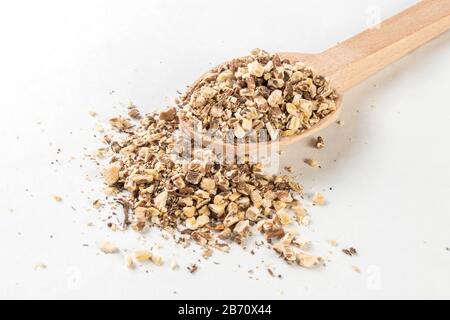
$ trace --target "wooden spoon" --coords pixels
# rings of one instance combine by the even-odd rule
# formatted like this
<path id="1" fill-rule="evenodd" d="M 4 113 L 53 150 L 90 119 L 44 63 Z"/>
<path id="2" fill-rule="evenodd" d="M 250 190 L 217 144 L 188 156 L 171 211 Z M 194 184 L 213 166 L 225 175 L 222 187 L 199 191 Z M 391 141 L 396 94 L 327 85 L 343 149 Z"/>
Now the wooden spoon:
<path id="1" fill-rule="evenodd" d="M 278 148 L 298 141 L 314 134 L 318 131 L 335 122 L 342 108 L 342 98 L 345 92 L 385 67 L 398 60 L 415 49 L 444 32 L 450 29 L 450 0 L 424 0 L 375 27 L 367 30 L 319 54 L 285 53 L 279 53 L 281 58 L 294 62 L 301 61 L 315 69 L 318 73 L 327 77 L 340 96 L 337 106 L 337 110 L 323 119 L 315 126 L 301 134 L 284 138 L 275 142 Z M 229 144 L 197 134 L 190 125 L 180 120 L 180 128 L 195 138 L 207 145 L 212 145 L 218 151 L 240 148 L 238 152 L 249 152 L 262 147 L 256 143 L 245 144 L 245 146 Z M 267 149 L 267 142 L 263 146 Z"/>

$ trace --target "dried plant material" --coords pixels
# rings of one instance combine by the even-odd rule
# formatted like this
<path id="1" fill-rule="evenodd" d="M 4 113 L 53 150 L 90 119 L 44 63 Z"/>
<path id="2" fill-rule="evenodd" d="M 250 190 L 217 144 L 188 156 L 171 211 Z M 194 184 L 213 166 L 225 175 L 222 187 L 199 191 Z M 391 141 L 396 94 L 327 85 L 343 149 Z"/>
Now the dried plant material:
<path id="1" fill-rule="evenodd" d="M 198 267 L 196 264 L 193 264 L 187 267 L 187 268 L 191 274 L 194 274 L 196 271 L 197 273 Z"/>
<path id="2" fill-rule="evenodd" d="M 294 263 L 297 259 L 296 255 L 290 244 L 286 244 L 281 241 L 279 242 L 273 246 L 273 249 L 282 256 L 282 258 L 286 260 L 289 263 Z"/>
<path id="3" fill-rule="evenodd" d="M 210 222 L 210 218 L 206 215 L 202 215 L 197 218 L 197 223 L 200 228 L 205 226 Z"/>
<path id="4" fill-rule="evenodd" d="M 211 249 L 208 248 L 204 250 L 202 254 L 202 256 L 204 259 L 208 259 L 212 256 L 213 252 Z"/>
<path id="5" fill-rule="evenodd" d="M 104 205 L 100 200 L 96 200 L 93 202 L 93 206 L 95 209 L 99 209 L 103 207 Z"/>
<path id="6" fill-rule="evenodd" d="M 304 162 L 310 166 L 310 167 L 317 168 L 319 165 L 318 161 L 313 159 L 307 158 L 309 159 L 305 159 Z"/>
<path id="7" fill-rule="evenodd" d="M 136 267 L 134 262 L 132 258 L 132 257 L 127 255 L 126 257 L 125 255 L 124 261 L 125 267 L 129 269 L 134 269 Z"/>
<path id="8" fill-rule="evenodd" d="M 62 202 L 63 200 L 63 198 L 57 195 L 55 195 L 52 197 L 55 202 Z"/>
<path id="9" fill-rule="evenodd" d="M 300 134 L 308 130 L 329 115 L 335 112 L 338 95 L 330 85 L 327 79 L 317 74 L 309 67 L 300 62 L 292 63 L 286 60 L 282 61 L 278 55 L 272 55 L 262 50 L 256 49 L 247 57 L 235 59 L 212 70 L 190 88 L 180 97 L 181 115 L 184 122 L 192 124 L 195 129 L 203 133 L 213 130 L 216 138 L 226 140 L 230 132 L 237 141 L 243 140 L 251 141 L 250 131 L 263 129 L 267 130 L 269 140 L 277 140 L 280 135 L 284 137 Z"/>
<path id="10" fill-rule="evenodd" d="M 311 245 L 311 241 L 305 240 L 303 240 L 295 238 L 292 242 L 292 245 L 299 248 L 303 250 L 307 250 L 309 249 Z"/>
<path id="11" fill-rule="evenodd" d="M 200 186 L 203 190 L 211 194 L 215 194 L 216 192 L 216 184 L 214 179 L 208 178 L 203 178 Z"/>
<path id="12" fill-rule="evenodd" d="M 323 149 L 325 146 L 324 139 L 320 136 L 318 136 L 315 142 L 315 145 L 316 149 Z"/>
<path id="13" fill-rule="evenodd" d="M 250 225 L 248 220 L 243 220 L 245 221 L 241 221 L 234 227 L 233 232 L 238 235 L 242 237 L 247 237 L 250 231 Z"/>
<path id="14" fill-rule="evenodd" d="M 34 267 L 35 272 L 36 271 L 39 270 L 43 270 L 47 269 L 47 265 L 40 263 L 38 265 L 37 263 Z"/>
<path id="15" fill-rule="evenodd" d="M 190 217 L 192 218 L 187 219 L 185 223 L 186 223 L 186 228 L 193 231 L 198 229 L 199 227 L 199 225 L 196 218 L 194 217 Z"/>
<path id="16" fill-rule="evenodd" d="M 122 130 L 120 131 L 125 130 L 130 128 L 133 126 L 129 120 L 122 117 L 116 117 L 109 120 L 110 125 L 117 129 Z"/>
<path id="17" fill-rule="evenodd" d="M 273 201 L 272 204 L 274 208 L 277 212 L 283 210 L 281 209 L 285 209 L 287 206 L 287 204 L 285 202 L 276 200 L 277 201 Z"/>
<path id="18" fill-rule="evenodd" d="M 155 197 L 153 202 L 156 208 L 160 211 L 162 211 L 166 206 L 166 205 L 168 198 L 168 191 L 164 191 L 159 194 L 159 195 Z"/>
<path id="19" fill-rule="evenodd" d="M 304 216 L 298 219 L 299 223 L 305 226 L 308 226 L 310 223 L 310 216 L 306 215 L 307 216 Z"/>
<path id="20" fill-rule="evenodd" d="M 266 238 L 266 239 L 270 240 L 274 239 L 281 238 L 285 235 L 285 232 L 283 226 L 279 220 L 277 216 L 272 219 L 268 219 L 259 221 L 257 225 L 257 229 L 262 233 L 263 233 Z"/>
<path id="21" fill-rule="evenodd" d="M 196 212 L 196 208 L 192 206 L 186 206 L 188 207 L 184 207 L 182 210 L 183 213 L 186 218 L 193 218 L 195 216 Z"/>
<path id="22" fill-rule="evenodd" d="M 161 112 L 160 115 L 160 120 L 169 121 L 173 121 L 175 119 L 176 115 L 176 109 L 173 107 Z"/>
<path id="23" fill-rule="evenodd" d="M 118 253 L 119 251 L 118 247 L 112 243 L 107 241 L 101 243 L 100 248 L 101 251 L 106 254 L 111 254 Z"/>
<path id="24" fill-rule="evenodd" d="M 164 261 L 162 257 L 157 255 L 152 254 L 151 259 L 152 263 L 156 265 L 157 266 L 162 266 L 164 263 Z"/>
<path id="25" fill-rule="evenodd" d="M 300 253 L 296 255 L 297 261 L 297 263 L 301 266 L 305 268 L 311 268 L 315 266 L 323 264 L 323 258 L 309 255 L 304 253 Z"/>
<path id="26" fill-rule="evenodd" d="M 324 196 L 320 193 L 318 192 L 316 193 L 315 193 L 312 200 L 314 204 L 319 205 L 324 205 L 326 201 Z"/>
<path id="27" fill-rule="evenodd" d="M 230 228 L 227 228 L 225 229 L 221 232 L 218 234 L 218 238 L 222 240 L 226 240 L 231 238 L 232 234 L 232 232 Z"/>
<path id="28" fill-rule="evenodd" d="M 347 255 L 350 256 L 354 256 L 358 255 L 358 253 L 356 249 L 352 247 L 351 247 L 347 249 L 343 249 L 342 252 Z"/>
<path id="29" fill-rule="evenodd" d="M 178 269 L 179 266 L 177 262 L 175 261 L 177 260 L 172 259 L 170 263 L 170 268 L 171 270 L 175 270 Z"/>
<path id="30" fill-rule="evenodd" d="M 329 240 L 328 242 L 331 246 L 336 247 L 338 246 L 338 242 L 335 240 Z"/>
<path id="31" fill-rule="evenodd" d="M 258 61 L 254 61 L 248 64 L 248 70 L 250 74 L 251 75 L 257 77 L 261 77 L 264 75 L 265 69 L 263 65 L 261 65 Z"/>
<path id="32" fill-rule="evenodd" d="M 243 120 L 242 118 L 242 122 L 241 126 L 243 129 L 243 130 L 247 132 L 247 131 L 251 131 L 253 128 L 253 124 L 252 119 L 250 119 L 244 118 Z"/>
<path id="33" fill-rule="evenodd" d="M 266 174 L 261 165 L 245 161 L 239 164 L 223 162 L 212 150 L 199 148 L 192 151 L 192 158 L 182 162 L 176 156 L 190 150 L 191 141 L 184 136 L 176 133 L 179 126 L 179 111 L 175 109 L 175 115 L 169 109 L 159 114 L 149 114 L 142 116 L 138 124 L 123 131 L 120 138 L 109 137 L 107 141 L 113 152 L 110 163 L 103 172 L 109 195 L 122 194 L 116 200 L 124 209 L 124 223 L 117 229 L 125 229 L 129 226 L 137 232 L 156 227 L 172 234 L 177 243 L 186 248 L 192 241 L 201 246 L 204 254 L 208 256 L 215 250 L 230 252 L 232 241 L 243 246 L 255 227 L 263 234 L 267 241 L 289 264 L 296 261 L 298 248 L 305 249 L 307 242 L 293 238 L 284 228 L 292 222 L 292 212 L 303 223 L 310 220 L 304 209 L 300 209 L 298 199 L 303 193 L 303 187 L 291 177 Z M 158 265 L 161 261 L 159 257 L 146 250 L 133 253 L 134 262 L 152 261 Z M 242 119 L 252 120 L 252 127 L 257 119 L 257 110 L 247 110 L 235 124 L 242 126 L 243 130 L 249 127 L 250 122 Z M 198 104 L 203 104 L 202 100 L 215 99 L 222 91 L 205 89 L 199 96 Z M 299 102 L 302 108 L 309 108 L 307 103 Z M 221 76 L 227 80 L 227 72 Z"/>
<path id="34" fill-rule="evenodd" d="M 140 119 L 141 117 L 141 115 L 139 111 L 136 107 L 132 107 L 129 111 L 128 114 L 131 118 L 136 119 Z"/>
<path id="35" fill-rule="evenodd" d="M 289 173 L 292 173 L 293 171 L 293 166 L 285 166 L 284 169 L 286 171 Z"/>
<path id="36" fill-rule="evenodd" d="M 246 219 L 250 220 L 251 221 L 257 221 L 260 216 L 260 210 L 258 208 L 254 207 L 249 207 L 246 212 L 246 216 L 245 214 Z"/>
<path id="37" fill-rule="evenodd" d="M 230 246 L 226 243 L 221 243 L 217 242 L 214 244 L 214 248 L 215 248 L 220 251 L 225 252 L 229 252 L 230 250 Z"/>
<path id="38" fill-rule="evenodd" d="M 104 133 L 105 131 L 104 127 L 102 125 L 98 124 L 97 124 L 95 128 L 96 131 L 100 133 Z"/>
<path id="39" fill-rule="evenodd" d="M 97 157 L 101 159 L 105 158 L 106 154 L 107 154 L 107 150 L 104 148 L 100 148 L 96 150 L 96 153 L 95 153 Z"/>
<path id="40" fill-rule="evenodd" d="M 150 251 L 146 250 L 140 250 L 134 252 L 134 259 L 139 262 L 144 262 L 148 261 L 152 259 L 152 254 Z"/>
<path id="41" fill-rule="evenodd" d="M 119 180 L 120 176 L 119 176 L 121 168 L 122 167 L 118 164 L 115 163 L 110 165 L 106 168 L 105 169 L 103 174 L 105 181 L 108 186 L 114 186 Z"/>
<path id="42" fill-rule="evenodd" d="M 298 221 L 299 221 L 305 217 L 306 216 L 307 216 L 307 210 L 299 206 L 295 206 L 291 208 L 294 212 Z"/>
<path id="43" fill-rule="evenodd" d="M 360 268 L 356 266 L 352 266 L 352 270 L 357 273 L 361 273 L 361 269 Z"/>
<path id="44" fill-rule="evenodd" d="M 280 243 L 284 245 L 291 245 L 295 239 L 295 234 L 292 232 L 287 232 L 281 239 L 279 243 Z"/>
<path id="45" fill-rule="evenodd" d="M 277 212 L 277 215 L 282 225 L 288 225 L 292 223 L 291 217 L 290 217 L 289 213 L 285 210 L 281 210 Z"/>

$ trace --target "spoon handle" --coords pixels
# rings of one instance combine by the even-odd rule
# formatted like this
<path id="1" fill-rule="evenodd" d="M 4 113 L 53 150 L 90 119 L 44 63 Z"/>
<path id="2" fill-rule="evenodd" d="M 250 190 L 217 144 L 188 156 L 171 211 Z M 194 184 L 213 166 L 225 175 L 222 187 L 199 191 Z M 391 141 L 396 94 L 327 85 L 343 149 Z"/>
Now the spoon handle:
<path id="1" fill-rule="evenodd" d="M 373 28 L 365 31 L 351 38 L 324 52 L 317 57 L 325 72 L 338 88 L 343 92 L 356 85 L 378 71 L 401 58 L 413 50 L 446 31 L 450 28 L 450 0 L 424 0 Z"/>

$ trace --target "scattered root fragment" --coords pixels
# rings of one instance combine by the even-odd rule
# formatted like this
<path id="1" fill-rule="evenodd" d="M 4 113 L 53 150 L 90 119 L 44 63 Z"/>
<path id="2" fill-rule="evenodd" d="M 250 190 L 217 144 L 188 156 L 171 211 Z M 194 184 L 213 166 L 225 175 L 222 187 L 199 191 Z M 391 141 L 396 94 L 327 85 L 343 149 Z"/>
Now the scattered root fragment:
<path id="1" fill-rule="evenodd" d="M 63 198 L 57 195 L 55 195 L 52 197 L 55 202 L 62 202 L 63 200 Z"/>
<path id="2" fill-rule="evenodd" d="M 164 121 L 172 121 L 175 119 L 176 115 L 177 112 L 175 108 L 172 107 L 172 108 L 167 109 L 161 112 L 159 118 Z"/>
<path id="3" fill-rule="evenodd" d="M 42 270 L 47 269 L 47 265 L 46 264 L 39 263 L 38 265 L 37 263 L 34 267 L 35 272 L 36 271 L 38 270 Z"/>
<path id="4" fill-rule="evenodd" d="M 285 166 L 284 169 L 286 171 L 289 173 L 292 173 L 293 171 L 293 166 Z"/>
<path id="5" fill-rule="evenodd" d="M 358 255 L 358 253 L 356 249 L 352 247 L 351 247 L 347 249 L 343 249 L 342 252 L 347 255 L 350 256 L 354 256 Z"/>
<path id="6" fill-rule="evenodd" d="M 144 250 L 134 251 L 134 259 L 139 262 L 144 262 L 148 261 L 152 259 L 152 255 L 150 251 Z"/>
<path id="7" fill-rule="evenodd" d="M 328 242 L 331 246 L 336 247 L 338 246 L 338 241 L 334 240 L 329 240 Z"/>
<path id="8" fill-rule="evenodd" d="M 151 259 L 152 263 L 156 265 L 157 266 L 162 266 L 164 263 L 164 261 L 162 257 L 157 255 L 152 254 Z"/>
<path id="9" fill-rule="evenodd" d="M 126 268 L 130 269 L 134 269 L 136 266 L 134 262 L 132 257 L 128 255 L 126 257 L 125 255 L 124 261 Z"/>
<path id="10" fill-rule="evenodd" d="M 100 159 L 106 158 L 105 157 L 108 151 L 104 148 L 100 148 L 98 149 L 97 149 L 95 153 L 96 157 L 98 157 Z"/>
<path id="11" fill-rule="evenodd" d="M 119 178 L 120 170 L 121 170 L 121 166 L 117 164 L 112 164 L 105 168 L 103 175 L 104 175 L 104 177 L 105 181 L 108 186 L 113 186 L 118 182 Z"/>
<path id="12" fill-rule="evenodd" d="M 303 161 L 311 167 L 315 168 L 319 167 L 319 164 L 317 160 L 312 159 L 308 158 L 309 159 L 306 159 Z"/>
<path id="13" fill-rule="evenodd" d="M 212 256 L 213 252 L 210 248 L 208 248 L 204 250 L 202 254 L 202 256 L 204 259 L 208 259 Z"/>
<path id="14" fill-rule="evenodd" d="M 100 250 L 106 254 L 114 254 L 119 252 L 119 250 L 117 246 L 110 242 L 106 241 L 104 242 L 102 242 L 100 246 Z"/>
<path id="15" fill-rule="evenodd" d="M 187 267 L 188 271 L 192 274 L 196 273 L 198 270 L 198 266 L 195 264 L 191 264 L 191 265 Z"/>
<path id="16" fill-rule="evenodd" d="M 129 120 L 120 116 L 118 117 L 116 117 L 109 120 L 110 125 L 115 128 L 123 131 L 124 130 L 131 128 L 133 126 Z"/>
<path id="17" fill-rule="evenodd" d="M 128 114 L 131 118 L 136 119 L 140 119 L 141 117 L 141 115 L 138 109 L 134 106 L 130 106 Z"/>
<path id="18" fill-rule="evenodd" d="M 177 264 L 176 260 L 172 259 L 170 263 L 170 269 L 173 270 L 177 270 L 179 267 L 178 262 Z"/>
<path id="19" fill-rule="evenodd" d="M 315 148 L 318 149 L 323 149 L 325 146 L 324 139 L 320 136 L 318 136 L 315 142 Z"/>
<path id="20" fill-rule="evenodd" d="M 311 268 L 315 266 L 322 265 L 323 265 L 324 261 L 324 259 L 323 258 L 310 255 L 303 253 L 298 253 L 296 257 L 297 263 L 301 266 L 305 268 Z"/>
<path id="21" fill-rule="evenodd" d="M 314 204 L 319 205 L 324 205 L 326 201 L 324 196 L 320 193 L 318 192 L 316 193 L 315 193 L 312 200 Z"/>
<path id="22" fill-rule="evenodd" d="M 357 273 L 361 273 L 361 269 L 357 266 L 352 266 L 352 270 Z"/>
<path id="23" fill-rule="evenodd" d="M 95 200 L 92 205 L 94 205 L 92 206 L 96 209 L 99 209 L 103 207 L 105 205 L 99 200 Z"/>

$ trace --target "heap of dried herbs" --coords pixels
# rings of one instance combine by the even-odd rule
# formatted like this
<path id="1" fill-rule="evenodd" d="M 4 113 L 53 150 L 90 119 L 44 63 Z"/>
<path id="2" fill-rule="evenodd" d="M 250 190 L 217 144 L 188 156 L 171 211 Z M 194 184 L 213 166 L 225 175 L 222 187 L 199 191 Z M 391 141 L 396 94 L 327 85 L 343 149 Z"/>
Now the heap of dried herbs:
<path id="1" fill-rule="evenodd" d="M 113 153 L 103 173 L 108 195 L 114 195 L 125 209 L 124 226 L 129 226 L 138 232 L 154 227 L 163 229 L 173 233 L 177 242 L 183 244 L 194 241 L 204 248 L 204 255 L 209 256 L 213 250 L 230 251 L 232 242 L 242 245 L 246 244 L 249 236 L 253 233 L 260 232 L 277 253 L 289 263 L 297 263 L 305 268 L 323 263 L 322 259 L 305 253 L 307 242 L 299 240 L 294 233 L 287 231 L 286 227 L 294 223 L 307 224 L 309 220 L 306 210 L 302 208 L 300 201 L 303 189 L 292 177 L 279 175 L 268 175 L 264 173 L 260 164 L 254 164 L 245 160 L 240 164 L 223 162 L 212 150 L 203 148 L 193 148 L 191 141 L 177 131 L 179 124 L 178 109 L 170 108 L 162 112 L 141 116 L 137 109 L 130 110 L 129 116 L 139 122 L 128 118 L 118 117 L 110 120 L 111 125 L 123 134 L 117 139 L 109 135 L 104 139 Z M 115 251 L 115 247 L 108 245 L 103 249 L 107 252 Z M 264 62 L 265 54 L 260 52 L 257 56 L 260 62 Z M 128 258 L 127 266 L 133 266 L 133 262 Z M 290 123 L 293 117 L 282 118 Z M 324 109 L 313 114 L 324 114 Z M 150 254 L 144 255 L 149 259 L 154 259 Z M 275 61 L 273 68 L 277 68 L 279 63 Z M 258 74 L 264 75 L 263 71 L 254 71 Z M 220 74 L 227 71 L 222 69 Z"/>
<path id="2" fill-rule="evenodd" d="M 338 95 L 326 78 L 315 73 L 312 69 L 301 62 L 293 64 L 286 60 L 282 60 L 277 54 L 272 55 L 260 49 L 254 49 L 249 56 L 233 60 L 218 67 L 209 72 L 199 81 L 189 88 L 185 94 L 181 96 L 180 103 L 183 110 L 183 121 L 192 125 L 196 131 L 209 134 L 214 137 L 228 142 L 241 140 L 252 142 L 259 141 L 263 139 L 275 141 L 279 138 L 301 134 L 335 111 Z M 254 134 L 263 131 L 269 135 L 260 136 Z"/>

